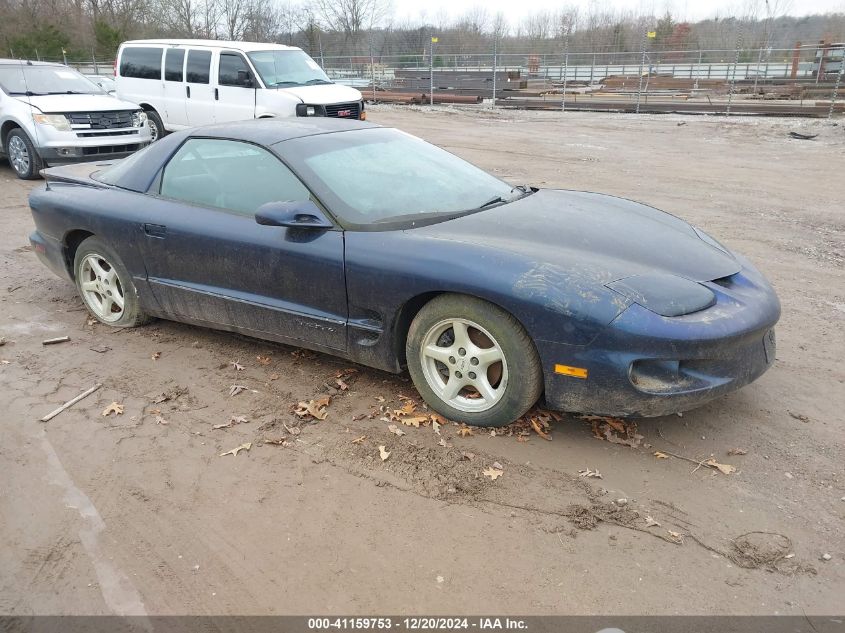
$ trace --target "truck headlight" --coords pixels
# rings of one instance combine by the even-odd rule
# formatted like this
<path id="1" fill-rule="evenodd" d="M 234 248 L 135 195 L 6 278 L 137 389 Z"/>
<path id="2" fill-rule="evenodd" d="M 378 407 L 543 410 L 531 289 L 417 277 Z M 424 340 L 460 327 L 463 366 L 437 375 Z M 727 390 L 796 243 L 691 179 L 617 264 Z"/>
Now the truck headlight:
<path id="1" fill-rule="evenodd" d="M 297 104 L 296 108 L 296 112 L 297 116 L 320 116 L 323 114 L 315 105 Z"/>
<path id="2" fill-rule="evenodd" d="M 132 126 L 136 128 L 141 127 L 146 124 L 148 118 L 145 112 L 142 111 L 132 112 Z"/>
<path id="3" fill-rule="evenodd" d="M 48 125 L 53 127 L 59 131 L 69 131 L 72 129 L 69 121 L 64 114 L 33 114 L 33 120 L 40 125 Z"/>

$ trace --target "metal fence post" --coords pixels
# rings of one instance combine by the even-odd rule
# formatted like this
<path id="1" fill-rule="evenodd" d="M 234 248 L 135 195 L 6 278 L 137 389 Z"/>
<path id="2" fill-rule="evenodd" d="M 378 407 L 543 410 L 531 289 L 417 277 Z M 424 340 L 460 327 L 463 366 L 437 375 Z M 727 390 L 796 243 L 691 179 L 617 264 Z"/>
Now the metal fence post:
<path id="1" fill-rule="evenodd" d="M 372 91 L 372 97 L 374 103 L 376 100 L 376 84 L 374 63 L 373 44 L 372 34 L 371 33 L 369 42 L 370 56 L 371 75 Z"/>
<path id="2" fill-rule="evenodd" d="M 430 69 L 430 106 L 434 105 L 433 97 L 434 81 L 433 83 L 434 63 L 434 46 L 436 38 L 432 35 L 430 45 Z"/>
<path id="3" fill-rule="evenodd" d="M 492 104 L 491 108 L 495 110 L 496 104 L 497 72 L 497 54 L 498 34 L 495 34 L 494 37 L 493 47 L 492 68 Z"/>
<path id="4" fill-rule="evenodd" d="M 639 115 L 640 109 L 640 105 L 643 83 L 643 69 L 645 64 L 646 54 L 646 45 L 648 33 L 648 27 L 645 27 L 643 33 L 641 46 L 642 54 L 639 69 L 639 77 L 635 113 Z"/>
<path id="5" fill-rule="evenodd" d="M 743 38 L 743 26 L 740 22 L 737 38 L 737 41 L 735 55 L 735 60 L 729 86 L 728 102 L 726 109 L 726 116 L 730 115 L 733 96 L 735 88 L 736 75 L 736 71 L 739 61 Z"/>
<path id="6" fill-rule="evenodd" d="M 828 116 L 828 120 L 832 118 L 834 112 L 834 108 L 843 76 L 845 73 L 845 51 L 843 51 L 843 56 L 841 60 L 839 73 L 838 73 L 831 98 L 831 102 Z"/>
<path id="7" fill-rule="evenodd" d="M 562 112 L 565 112 L 565 105 L 566 95 L 568 76 L 568 68 L 569 46 L 569 38 L 567 33 L 565 41 L 565 50 L 564 54 L 563 75 L 562 98 L 561 106 Z"/>

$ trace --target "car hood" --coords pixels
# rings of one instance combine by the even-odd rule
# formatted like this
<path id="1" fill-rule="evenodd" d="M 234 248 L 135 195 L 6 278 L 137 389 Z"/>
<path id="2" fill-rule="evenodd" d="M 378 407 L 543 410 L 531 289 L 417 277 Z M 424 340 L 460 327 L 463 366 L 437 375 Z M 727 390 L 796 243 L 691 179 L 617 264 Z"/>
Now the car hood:
<path id="1" fill-rule="evenodd" d="M 350 102 L 356 102 L 362 99 L 361 93 L 357 90 L 348 86 L 337 84 L 322 84 L 324 85 L 300 86 L 286 87 L 278 88 L 279 91 L 291 94 L 300 99 L 303 103 L 312 104 L 326 104 Z"/>
<path id="2" fill-rule="evenodd" d="M 133 103 L 119 99 L 107 94 L 97 95 L 58 94 L 60 95 L 48 95 L 25 97 L 16 97 L 22 102 L 31 104 L 43 113 L 86 112 L 96 112 L 122 110 L 139 110 L 139 106 Z"/>
<path id="3" fill-rule="evenodd" d="M 590 279 L 594 283 L 605 284 L 634 275 L 660 273 L 676 275 L 694 281 L 709 281 L 735 274 L 742 268 L 733 255 L 704 241 L 687 222 L 649 206 L 625 199 L 596 193 L 556 190 L 540 190 L 514 202 L 415 230 L 434 238 L 471 243 L 472 245 L 520 254 L 534 262 L 536 266 L 550 265 Z"/>

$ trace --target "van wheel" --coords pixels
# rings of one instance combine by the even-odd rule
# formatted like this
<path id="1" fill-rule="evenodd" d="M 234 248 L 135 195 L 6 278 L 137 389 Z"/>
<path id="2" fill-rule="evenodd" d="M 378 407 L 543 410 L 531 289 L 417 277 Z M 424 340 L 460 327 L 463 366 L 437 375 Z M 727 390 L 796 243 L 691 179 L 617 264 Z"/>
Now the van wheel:
<path id="1" fill-rule="evenodd" d="M 18 178 L 26 180 L 38 179 L 40 170 L 45 167 L 45 164 L 35 149 L 27 134 L 21 129 L 17 128 L 9 132 L 6 141 L 5 152 Z"/>
<path id="2" fill-rule="evenodd" d="M 167 132 L 164 127 L 163 123 L 158 113 L 153 110 L 146 111 L 147 117 L 147 123 L 151 133 L 152 139 L 152 143 L 166 136 Z"/>

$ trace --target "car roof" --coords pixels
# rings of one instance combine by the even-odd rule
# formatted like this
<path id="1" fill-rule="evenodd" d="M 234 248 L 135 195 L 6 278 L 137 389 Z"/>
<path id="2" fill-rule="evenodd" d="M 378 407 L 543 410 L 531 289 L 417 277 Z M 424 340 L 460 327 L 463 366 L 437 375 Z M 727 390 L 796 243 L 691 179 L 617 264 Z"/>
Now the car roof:
<path id="1" fill-rule="evenodd" d="M 298 47 L 269 43 L 217 40 L 191 39 L 149 39 L 147 40 L 135 40 L 123 42 L 123 46 L 134 45 L 184 46 L 221 48 L 232 49 L 244 52 L 271 50 L 302 50 Z"/>
<path id="2" fill-rule="evenodd" d="M 0 65 L 30 66 L 55 66 L 62 67 L 65 65 L 58 63 L 27 60 L 0 58 Z"/>
<path id="3" fill-rule="evenodd" d="M 327 117 L 305 117 L 292 119 L 257 119 L 211 125 L 192 129 L 187 136 L 236 139 L 267 146 L 273 145 L 291 139 L 322 134 L 380 127 L 379 125 L 362 121 Z"/>
<path id="4" fill-rule="evenodd" d="M 310 117 L 312 118 L 271 120 L 266 119 L 210 125 L 180 131 L 167 135 L 144 150 L 144 157 L 111 184 L 121 188 L 144 193 L 153 182 L 161 167 L 188 138 L 217 138 L 248 142 L 267 147 L 292 139 L 325 134 L 340 133 L 346 131 L 381 128 L 378 124 L 325 117 Z"/>

